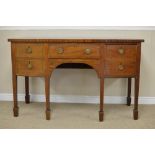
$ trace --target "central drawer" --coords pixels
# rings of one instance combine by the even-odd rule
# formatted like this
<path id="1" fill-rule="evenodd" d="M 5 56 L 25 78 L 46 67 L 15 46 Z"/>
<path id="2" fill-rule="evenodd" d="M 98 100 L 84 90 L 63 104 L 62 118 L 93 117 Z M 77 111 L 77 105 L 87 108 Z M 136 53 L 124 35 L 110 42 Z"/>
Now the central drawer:
<path id="1" fill-rule="evenodd" d="M 94 44 L 82 43 L 84 44 L 80 43 L 76 44 L 77 43 L 66 43 L 60 44 L 62 43 L 58 43 L 56 44 L 50 44 L 49 46 L 49 50 L 48 57 L 51 58 L 75 58 L 86 59 L 90 58 L 95 59 L 99 59 L 100 57 L 100 48 L 99 44 Z"/>

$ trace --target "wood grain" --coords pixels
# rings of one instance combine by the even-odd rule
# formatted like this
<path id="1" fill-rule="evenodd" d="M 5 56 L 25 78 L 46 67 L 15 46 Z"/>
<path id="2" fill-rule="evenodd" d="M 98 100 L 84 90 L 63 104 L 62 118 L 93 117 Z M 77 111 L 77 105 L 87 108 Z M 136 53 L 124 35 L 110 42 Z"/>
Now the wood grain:
<path id="1" fill-rule="evenodd" d="M 99 44 L 86 44 L 88 43 L 83 44 L 79 43 L 74 43 L 62 44 L 58 43 L 60 44 L 50 44 L 49 47 L 49 56 L 47 57 L 52 58 L 70 58 L 74 59 L 78 58 L 83 59 L 91 59 L 91 58 L 95 59 L 99 59 L 100 57 L 100 48 Z M 59 53 L 59 49 L 63 50 L 62 51 L 62 53 Z M 90 51 L 90 53 L 87 53 L 87 49 L 91 50 Z"/>
<path id="2" fill-rule="evenodd" d="M 43 51 L 43 44 L 27 43 L 17 43 L 16 46 L 16 50 L 15 54 L 17 58 L 43 58 L 45 53 Z"/>
<path id="3" fill-rule="evenodd" d="M 22 76 L 22 75 L 25 76 L 43 76 L 45 73 L 45 65 L 43 60 L 41 59 L 25 59 L 19 58 L 21 59 L 17 59 L 16 62 L 16 74 Z M 32 64 L 32 68 L 30 68 L 28 67 L 30 63 L 31 66 Z"/>
<path id="4" fill-rule="evenodd" d="M 132 61 L 135 60 L 136 62 L 137 47 L 136 45 L 107 45 L 105 54 L 105 58 L 107 59 L 112 58 L 127 59 L 131 59 Z M 120 49 L 122 49 L 122 53 L 119 52 Z"/>

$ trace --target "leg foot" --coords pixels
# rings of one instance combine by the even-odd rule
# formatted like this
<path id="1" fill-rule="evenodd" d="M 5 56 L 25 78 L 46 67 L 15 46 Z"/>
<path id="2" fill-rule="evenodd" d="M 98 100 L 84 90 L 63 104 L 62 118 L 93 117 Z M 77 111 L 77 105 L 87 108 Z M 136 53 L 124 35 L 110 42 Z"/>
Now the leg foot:
<path id="1" fill-rule="evenodd" d="M 127 97 L 127 106 L 130 106 L 131 104 L 131 97 Z"/>
<path id="2" fill-rule="evenodd" d="M 48 110 L 50 109 L 46 110 L 46 120 L 50 120 L 50 110 Z"/>
<path id="3" fill-rule="evenodd" d="M 103 111 L 99 111 L 99 121 L 102 122 L 103 122 L 104 118 L 104 112 Z"/>
<path id="4" fill-rule="evenodd" d="M 25 98 L 25 103 L 28 104 L 30 103 L 30 95 L 26 95 Z"/>
<path id="5" fill-rule="evenodd" d="M 19 115 L 19 108 L 18 107 L 14 107 L 13 109 L 14 117 L 18 117 Z"/>
<path id="6" fill-rule="evenodd" d="M 134 120 L 138 120 L 138 110 L 133 110 L 133 116 Z"/>

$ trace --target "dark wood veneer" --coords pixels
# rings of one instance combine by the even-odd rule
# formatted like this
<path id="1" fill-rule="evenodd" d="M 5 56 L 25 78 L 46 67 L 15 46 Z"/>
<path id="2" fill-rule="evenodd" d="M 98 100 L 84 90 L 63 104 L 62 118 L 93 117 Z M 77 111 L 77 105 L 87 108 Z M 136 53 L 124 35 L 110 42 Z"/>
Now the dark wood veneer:
<path id="1" fill-rule="evenodd" d="M 114 43 L 121 43 L 121 44 L 123 43 L 128 44 L 126 43 L 131 43 L 131 44 L 144 42 L 144 40 L 142 39 L 8 39 L 8 41 L 14 43 L 12 42 L 16 43 L 14 42 L 19 43 L 111 43 L 109 44 Z"/>

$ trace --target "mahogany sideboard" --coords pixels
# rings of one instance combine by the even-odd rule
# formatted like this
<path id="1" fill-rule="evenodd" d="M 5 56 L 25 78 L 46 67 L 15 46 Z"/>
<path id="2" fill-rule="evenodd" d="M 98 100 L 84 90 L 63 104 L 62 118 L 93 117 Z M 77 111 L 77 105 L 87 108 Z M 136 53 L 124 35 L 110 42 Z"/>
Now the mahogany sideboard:
<path id="1" fill-rule="evenodd" d="M 131 79 L 134 78 L 135 79 L 134 90 L 134 103 L 133 116 L 134 120 L 138 120 L 138 98 L 139 92 L 140 70 L 141 48 L 141 43 L 145 41 L 141 39 L 137 40 L 129 39 L 131 40 L 123 39 L 8 39 L 11 43 L 12 67 L 13 94 L 14 104 L 13 110 L 14 116 L 18 117 L 19 111 L 17 97 L 17 76 L 25 76 L 25 102 L 30 104 L 29 85 L 29 77 L 43 77 L 45 80 L 46 111 L 46 119 L 50 121 L 50 110 L 51 112 L 50 103 L 50 78 L 52 73 L 54 69 L 58 67 L 67 68 L 93 68 L 96 72 L 100 80 L 100 99 L 99 120 L 102 121 L 104 120 L 104 78 L 128 78 L 128 82 L 127 103 L 128 107 L 131 103 Z"/>

